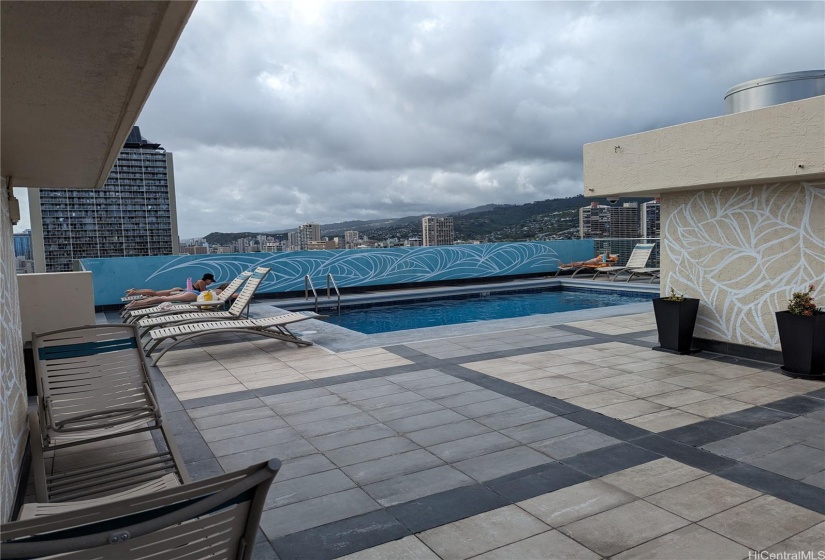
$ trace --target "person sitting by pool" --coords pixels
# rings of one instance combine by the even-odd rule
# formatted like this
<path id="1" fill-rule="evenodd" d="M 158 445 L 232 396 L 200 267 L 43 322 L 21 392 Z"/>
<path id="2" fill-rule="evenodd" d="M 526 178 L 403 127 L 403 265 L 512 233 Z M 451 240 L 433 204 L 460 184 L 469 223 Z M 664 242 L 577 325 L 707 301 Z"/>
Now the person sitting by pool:
<path id="1" fill-rule="evenodd" d="M 139 295 L 148 296 L 168 296 L 187 291 L 183 288 L 176 287 L 166 290 L 138 289 L 133 288 L 126 290 L 126 295 L 129 296 Z M 215 282 L 214 275 L 210 273 L 205 273 L 201 279 L 193 283 L 193 289 L 199 293 L 206 290 L 209 285 Z"/>

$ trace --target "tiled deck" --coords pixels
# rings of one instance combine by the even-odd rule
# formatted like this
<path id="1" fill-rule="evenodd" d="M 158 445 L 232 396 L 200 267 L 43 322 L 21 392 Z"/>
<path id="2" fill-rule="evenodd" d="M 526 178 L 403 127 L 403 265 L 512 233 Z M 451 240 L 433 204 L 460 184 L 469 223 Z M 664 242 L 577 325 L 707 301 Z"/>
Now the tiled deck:
<path id="1" fill-rule="evenodd" d="M 773 365 L 712 355 L 677 356 L 649 350 L 656 340 L 652 313 L 536 326 L 335 353 L 320 347 L 301 348 L 269 339 L 222 336 L 166 354 L 155 373 L 165 415 L 172 422 L 193 477 L 204 477 L 276 456 L 285 462 L 266 503 L 256 555 L 262 558 L 456 559 L 605 558 L 747 558 L 749 551 L 820 551 L 825 539 L 825 384 L 782 377 Z M 330 327 L 306 322 L 297 329 L 326 341 Z"/>

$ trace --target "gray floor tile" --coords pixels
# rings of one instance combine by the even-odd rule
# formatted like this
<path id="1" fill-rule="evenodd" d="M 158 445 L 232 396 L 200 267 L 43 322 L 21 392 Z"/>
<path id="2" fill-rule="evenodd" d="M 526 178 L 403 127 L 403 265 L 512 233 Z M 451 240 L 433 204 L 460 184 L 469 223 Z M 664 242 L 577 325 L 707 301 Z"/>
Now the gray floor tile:
<path id="1" fill-rule="evenodd" d="M 424 397 L 412 391 L 402 390 L 402 391 L 386 395 L 378 396 L 362 400 L 355 403 L 355 406 L 365 411 L 369 412 L 385 408 L 414 402 L 424 400 Z"/>
<path id="2" fill-rule="evenodd" d="M 700 470 L 668 458 L 662 458 L 604 476 L 602 480 L 627 492 L 639 497 L 644 497 L 685 483 L 708 475 L 705 471 Z"/>
<path id="3" fill-rule="evenodd" d="M 423 447 L 427 447 L 440 444 L 445 442 L 457 440 L 491 431 L 489 428 L 472 420 L 467 420 L 456 423 L 444 425 L 408 433 L 405 436 Z"/>
<path id="4" fill-rule="evenodd" d="M 442 460 L 422 449 L 412 451 L 357 464 L 341 468 L 347 475 L 360 485 L 364 485 L 389 479 L 415 472 L 431 469 L 444 464 Z"/>
<path id="5" fill-rule="evenodd" d="M 336 469 L 282 481 L 275 480 L 268 493 L 264 508 L 265 510 L 280 507 L 310 499 L 347 490 L 355 487 L 355 483 L 342 472 Z"/>
<path id="6" fill-rule="evenodd" d="M 547 457 L 526 446 L 521 446 L 468 459 L 452 465 L 479 482 L 490 480 L 522 470 L 551 462 Z"/>
<path id="7" fill-rule="evenodd" d="M 386 421 L 386 425 L 400 433 L 412 432 L 433 427 L 447 424 L 460 422 L 466 419 L 462 415 L 446 409 L 394 420 Z"/>
<path id="8" fill-rule="evenodd" d="M 388 422 L 394 420 L 441 410 L 447 410 L 436 402 L 424 399 L 418 401 L 372 410 L 368 413 L 373 417 L 382 422 Z"/>
<path id="9" fill-rule="evenodd" d="M 514 409 L 525 407 L 523 402 L 507 397 L 498 397 L 500 398 L 465 405 L 456 407 L 452 407 L 454 411 L 468 418 L 474 418 Z"/>
<path id="10" fill-rule="evenodd" d="M 447 465 L 437 467 L 401 476 L 364 486 L 363 489 L 384 507 L 388 507 L 459 487 L 474 484 L 474 480 L 457 470 Z"/>
<path id="11" fill-rule="evenodd" d="M 282 536 L 358 515 L 379 509 L 380 505 L 359 488 L 355 488 L 335 494 L 331 494 L 282 507 L 264 511 L 262 515 L 260 525 L 268 539 L 272 540 Z"/>
<path id="12" fill-rule="evenodd" d="M 257 433 L 246 435 L 238 435 L 229 439 L 223 439 L 218 441 L 209 442 L 209 447 L 217 457 L 238 453 L 255 449 L 267 447 L 286 442 L 302 439 L 300 434 L 290 427 L 271 430 L 267 432 Z"/>
<path id="13" fill-rule="evenodd" d="M 802 478 L 802 482 L 816 487 L 825 489 L 825 470 L 823 470 L 808 476 L 803 479 Z"/>
<path id="14" fill-rule="evenodd" d="M 352 403 L 373 398 L 385 396 L 406 391 L 405 389 L 393 383 L 386 381 L 385 383 L 377 386 L 338 392 L 339 396 Z"/>
<path id="15" fill-rule="evenodd" d="M 335 465 L 323 455 L 318 453 L 307 455 L 282 461 L 282 468 L 278 473 L 276 479 L 279 482 L 293 478 L 301 477 L 329 470 L 336 469 Z"/>
<path id="16" fill-rule="evenodd" d="M 805 530 L 825 520 L 825 516 L 770 496 L 762 496 L 698 522 L 703 526 L 754 550 L 762 550 Z"/>
<path id="17" fill-rule="evenodd" d="M 417 393 L 425 397 L 433 399 L 477 390 L 481 387 L 480 386 L 464 381 L 458 381 L 460 382 L 431 387 L 416 389 Z"/>
<path id="18" fill-rule="evenodd" d="M 569 560 L 600 560 L 598 555 L 556 530 L 551 530 L 485 553 L 475 557 L 474 560 L 522 560 L 551 558 Z"/>
<path id="19" fill-rule="evenodd" d="M 396 385 L 384 378 L 380 378 L 380 377 L 336 384 L 326 387 L 326 389 L 333 393 L 343 396 L 344 394 L 358 391 L 374 389 L 380 387 L 390 387 Z"/>
<path id="20" fill-rule="evenodd" d="M 501 430 L 512 427 L 530 423 L 557 416 L 553 414 L 531 406 L 519 408 L 477 418 L 474 420 L 495 430 Z"/>
<path id="21" fill-rule="evenodd" d="M 688 524 L 686 520 L 644 501 L 639 500 L 570 524 L 560 528 L 561 531 L 586 547 L 604 556 L 612 556 L 650 540 L 678 529 Z"/>
<path id="22" fill-rule="evenodd" d="M 570 433 L 555 437 L 542 441 L 530 444 L 531 447 L 553 458 L 558 460 L 601 448 L 620 443 L 620 440 L 590 429 Z"/>
<path id="23" fill-rule="evenodd" d="M 269 406 L 283 403 L 292 402 L 319 397 L 328 396 L 332 394 L 328 389 L 321 387 L 289 392 L 263 397 L 259 399 Z"/>
<path id="24" fill-rule="evenodd" d="M 370 425 L 351 429 L 309 439 L 309 442 L 322 452 L 370 441 L 381 439 L 394 436 L 396 432 L 390 428 L 381 424 L 372 424 Z"/>
<path id="25" fill-rule="evenodd" d="M 328 395 L 320 396 L 296 401 L 292 401 L 270 404 L 271 409 L 281 416 L 284 416 L 301 412 L 309 411 L 340 404 L 345 404 L 345 402 L 339 395 L 329 394 Z"/>
<path id="26" fill-rule="evenodd" d="M 749 549 L 731 540 L 721 536 L 697 525 L 692 524 L 626 551 L 614 557 L 615 560 L 653 560 L 676 559 L 729 560 L 742 560 L 748 558 Z"/>
<path id="27" fill-rule="evenodd" d="M 316 454 L 317 450 L 309 443 L 302 439 L 292 441 L 224 456 L 216 457 L 226 472 L 248 467 L 249 465 L 275 458 L 285 461 L 291 459 L 308 455 Z"/>
<path id="28" fill-rule="evenodd" d="M 344 430 L 370 425 L 379 423 L 374 417 L 365 413 L 361 413 L 335 418 L 331 420 L 324 420 L 298 425 L 294 427 L 301 435 L 307 438 L 311 438 L 326 435 Z"/>
<path id="29" fill-rule="evenodd" d="M 560 527 L 591 516 L 637 500 L 635 496 L 623 491 L 600 480 L 596 479 L 565 488 L 521 502 L 518 505 L 546 523 L 554 527 Z"/>
<path id="30" fill-rule="evenodd" d="M 418 539 L 416 536 L 408 536 L 402 539 L 390 542 L 351 554 L 340 557 L 340 560 L 385 560 L 389 559 L 396 560 L 440 560 L 438 556 Z"/>
<path id="31" fill-rule="evenodd" d="M 446 407 L 453 408 L 461 406 L 500 398 L 501 394 L 485 389 L 480 389 L 475 391 L 470 391 L 435 399 L 438 403 Z"/>
<path id="32" fill-rule="evenodd" d="M 664 491 L 659 493 L 647 496 L 646 500 L 681 517 L 695 522 L 760 496 L 760 492 L 721 478 L 714 475 L 710 475 Z"/>
<path id="33" fill-rule="evenodd" d="M 491 432 L 483 434 L 477 435 L 428 447 L 429 451 L 446 462 L 451 463 L 505 449 L 518 446 L 518 442 L 498 432 Z"/>
<path id="34" fill-rule="evenodd" d="M 409 451 L 420 449 L 418 445 L 407 439 L 402 437 L 395 436 L 378 440 L 371 441 L 327 451 L 325 455 L 337 465 L 343 467 Z"/>
<path id="35" fill-rule="evenodd" d="M 341 404 L 339 405 L 324 407 L 320 409 L 310 410 L 282 416 L 285 421 L 292 426 L 337 418 L 344 416 L 356 414 L 361 412 L 358 408 L 349 404 Z"/>
<path id="36" fill-rule="evenodd" d="M 542 420 L 509 428 L 501 429 L 502 433 L 522 443 L 533 443 L 566 434 L 585 430 L 586 428 L 581 425 L 561 417 L 553 417 Z"/>
<path id="37" fill-rule="evenodd" d="M 766 455 L 748 460 L 748 462 L 760 468 L 799 480 L 825 469 L 825 451 L 800 444 L 796 444 Z"/>
<path id="38" fill-rule="evenodd" d="M 281 419 L 269 408 L 261 404 L 257 407 L 231 412 L 227 412 L 199 418 L 192 420 L 198 430 L 205 430 L 213 428 L 265 418 L 280 423 L 280 427 L 285 427 L 286 423 Z"/>
<path id="39" fill-rule="evenodd" d="M 546 531 L 550 528 L 546 525 L 522 510 L 515 506 L 507 506 L 426 531 L 418 535 L 421 540 L 442 558 L 461 560 L 477 555 Z"/>
<path id="40" fill-rule="evenodd" d="M 187 412 L 192 419 L 209 418 L 218 416 L 229 413 L 245 410 L 257 409 L 263 407 L 262 399 L 255 398 L 216 405 L 187 409 Z"/>
<path id="41" fill-rule="evenodd" d="M 702 448 L 714 453 L 735 459 L 742 460 L 751 457 L 756 457 L 766 455 L 775 451 L 791 445 L 791 442 L 779 439 L 762 434 L 757 431 L 751 431 L 702 446 Z"/>
<path id="42" fill-rule="evenodd" d="M 409 390 L 415 391 L 433 387 L 461 382 L 462 381 L 452 376 L 437 372 L 437 375 L 431 375 L 421 376 L 414 379 L 405 379 L 398 376 L 393 376 L 388 379 L 393 382 L 402 386 Z"/>
<path id="43" fill-rule="evenodd" d="M 286 423 L 281 419 L 274 416 L 263 418 L 206 429 L 201 429 L 200 432 L 206 442 L 212 442 L 264 432 L 274 431 L 279 429 L 292 430 L 292 428 L 285 427 Z"/>
<path id="44" fill-rule="evenodd" d="M 801 553 L 812 557 L 817 557 L 824 548 L 825 538 L 825 522 L 816 525 L 804 531 L 769 548 L 768 552 L 779 555 L 778 558 L 782 558 L 784 552 L 786 558 L 794 558 L 790 555 L 796 554 L 798 559 L 805 557 Z"/>
<path id="45" fill-rule="evenodd" d="M 790 443 L 797 443 L 809 438 L 820 437 L 825 433 L 825 422 L 805 417 L 799 417 L 793 419 L 787 420 L 757 429 L 756 432 L 771 437 L 786 440 Z"/>

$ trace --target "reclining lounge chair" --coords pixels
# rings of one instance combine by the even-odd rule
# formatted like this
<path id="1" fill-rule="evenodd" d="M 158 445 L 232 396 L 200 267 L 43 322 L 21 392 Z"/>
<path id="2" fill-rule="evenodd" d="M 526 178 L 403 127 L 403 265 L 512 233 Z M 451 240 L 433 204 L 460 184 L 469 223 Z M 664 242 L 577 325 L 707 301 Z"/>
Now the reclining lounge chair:
<path id="1" fill-rule="evenodd" d="M 37 406 L 28 415 L 32 453 L 32 464 L 37 502 L 44 503 L 87 499 L 126 490 L 136 493 L 150 492 L 162 487 L 187 482 L 189 477 L 175 443 L 162 419 L 139 343 L 137 329 L 131 325 L 98 325 L 65 329 L 33 335 L 33 348 L 38 394 Z M 106 440 L 110 443 L 141 432 L 159 433 L 167 449 L 93 466 L 47 473 L 45 453 Z"/>
<path id="2" fill-rule="evenodd" d="M 140 319 L 137 323 L 142 336 L 155 329 L 173 325 L 209 321 L 223 320 L 228 321 L 242 319 L 244 311 L 249 307 L 253 296 L 270 269 L 265 267 L 258 267 L 249 278 L 238 296 L 228 311 L 203 311 L 191 313 L 184 313 L 165 316 L 151 317 Z"/>
<path id="3" fill-rule="evenodd" d="M 144 496 L 126 498 L 71 511 L 10 522 L 0 526 L 3 558 L 41 558 L 59 554 L 61 559 L 111 558 L 124 560 L 143 559 L 183 559 L 206 558 L 251 560 L 262 511 L 268 490 L 281 465 L 277 458 L 246 469 L 193 482 Z"/>
<path id="4" fill-rule="evenodd" d="M 607 261 L 604 261 L 602 255 L 598 255 L 589 261 L 574 262 L 567 264 L 563 264 L 559 262 L 558 268 L 554 276 L 558 276 L 562 272 L 574 271 L 570 278 L 574 278 L 579 272 L 586 271 L 592 271 L 600 268 L 609 267 L 618 260 L 618 255 L 609 255 Z"/>
<path id="5" fill-rule="evenodd" d="M 614 282 L 619 273 L 635 270 L 640 270 L 645 268 L 652 252 L 655 246 L 653 243 L 645 244 L 640 243 L 635 246 L 625 266 L 612 266 L 595 269 L 592 279 L 596 279 L 598 275 L 604 273 L 609 279 L 612 273 Z M 645 269 L 653 271 L 659 269 Z"/>
<path id="6" fill-rule="evenodd" d="M 173 339 L 173 343 L 162 350 L 154 360 L 153 365 L 157 363 L 164 354 L 180 343 L 200 336 L 219 333 L 233 332 L 244 334 L 255 334 L 301 345 L 312 345 L 312 342 L 301 339 L 288 330 L 287 325 L 310 319 L 323 319 L 327 317 L 310 311 L 300 311 L 267 318 L 226 321 L 192 323 L 158 329 L 150 331 L 151 342 L 147 344 L 146 355 L 149 356 L 164 340 Z"/>
<path id="7" fill-rule="evenodd" d="M 142 309 L 125 309 L 121 312 L 121 316 L 125 318 L 127 323 L 133 323 L 142 318 L 152 316 L 168 315 L 180 313 L 197 312 L 204 308 L 209 308 L 219 306 L 225 304 L 230 298 L 253 273 L 249 271 L 244 271 L 230 283 L 227 286 L 218 296 L 217 300 L 212 302 L 194 302 L 175 304 L 164 309 L 160 309 L 156 306 Z M 137 299 L 142 299 L 146 296 L 126 296 Z"/>

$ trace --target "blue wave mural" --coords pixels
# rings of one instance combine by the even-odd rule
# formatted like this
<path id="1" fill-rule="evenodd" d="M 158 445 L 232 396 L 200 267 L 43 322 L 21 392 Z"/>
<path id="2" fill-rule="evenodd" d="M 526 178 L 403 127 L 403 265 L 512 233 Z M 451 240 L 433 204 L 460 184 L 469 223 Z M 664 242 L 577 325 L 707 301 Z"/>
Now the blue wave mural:
<path id="1" fill-rule="evenodd" d="M 325 287 L 327 274 L 332 274 L 339 288 L 388 285 L 556 272 L 558 263 L 591 258 L 594 253 L 593 240 L 580 240 L 379 249 L 305 251 L 278 253 L 255 253 L 97 259 L 82 259 L 82 267 L 93 272 L 96 305 L 118 304 L 124 290 L 134 287 L 161 289 L 184 285 L 187 277 L 198 278 L 207 272 L 212 272 L 219 281 L 229 281 L 244 270 L 266 265 L 272 270 L 259 289 L 262 294 L 304 290 L 304 276 L 309 275 L 317 288 Z"/>

